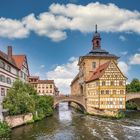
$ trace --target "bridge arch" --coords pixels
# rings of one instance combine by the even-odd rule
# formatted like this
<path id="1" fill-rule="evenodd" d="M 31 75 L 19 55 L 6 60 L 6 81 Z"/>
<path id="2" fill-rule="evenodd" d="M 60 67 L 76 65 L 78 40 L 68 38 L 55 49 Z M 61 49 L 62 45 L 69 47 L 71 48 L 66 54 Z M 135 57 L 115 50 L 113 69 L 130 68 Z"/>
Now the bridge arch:
<path id="1" fill-rule="evenodd" d="M 54 100 L 54 107 L 55 109 L 57 105 L 62 102 L 72 102 L 76 104 L 80 107 L 82 111 L 86 112 L 86 107 L 84 102 L 83 97 L 80 97 L 76 96 L 78 97 L 73 97 L 69 96 L 69 97 L 64 96 L 62 97 L 56 97 Z"/>
<path id="2" fill-rule="evenodd" d="M 132 93 L 130 94 L 126 94 L 126 102 L 129 101 L 137 99 L 140 99 L 140 93 Z"/>
<path id="3" fill-rule="evenodd" d="M 133 102 L 137 105 L 137 109 L 140 110 L 140 93 L 133 93 L 129 94 L 126 94 L 126 102 Z"/>

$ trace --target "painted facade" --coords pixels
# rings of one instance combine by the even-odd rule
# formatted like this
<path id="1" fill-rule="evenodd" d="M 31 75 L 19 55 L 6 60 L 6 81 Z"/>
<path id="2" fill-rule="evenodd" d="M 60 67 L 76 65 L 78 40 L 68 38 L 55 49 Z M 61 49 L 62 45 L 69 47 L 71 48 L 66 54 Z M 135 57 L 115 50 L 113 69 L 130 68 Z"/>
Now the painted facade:
<path id="1" fill-rule="evenodd" d="M 40 80 L 38 76 L 30 76 L 29 79 L 29 83 L 32 84 L 35 89 L 39 95 L 48 95 L 55 96 L 53 95 L 57 96 L 59 93 L 58 89 L 55 85 L 54 80 Z"/>
<path id="2" fill-rule="evenodd" d="M 112 111 L 116 110 L 125 109 L 126 88 L 126 78 L 117 65 L 117 61 L 119 57 L 101 49 L 101 39 L 100 34 L 96 31 L 93 37 L 92 42 L 93 46 L 91 51 L 87 54 L 79 58 L 78 67 L 79 65 L 79 72 L 72 82 L 71 83 L 71 94 L 74 95 L 82 95 L 85 97 L 87 112 L 91 113 L 95 113 L 95 109 L 100 110 L 112 110 Z"/>

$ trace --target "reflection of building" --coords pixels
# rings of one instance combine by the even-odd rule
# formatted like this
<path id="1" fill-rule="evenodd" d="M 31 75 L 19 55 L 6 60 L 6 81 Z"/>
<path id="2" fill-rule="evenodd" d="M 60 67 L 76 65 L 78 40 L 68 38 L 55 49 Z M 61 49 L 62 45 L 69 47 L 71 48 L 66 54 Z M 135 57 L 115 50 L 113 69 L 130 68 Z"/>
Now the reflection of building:
<path id="1" fill-rule="evenodd" d="M 12 51 L 12 47 L 10 46 L 9 45 L 7 54 L 1 51 L 0 52 L 0 92 L 1 100 L 6 94 L 8 89 L 10 88 L 17 77 L 21 80 L 23 81 L 27 81 L 29 75 L 29 71 L 28 67 L 27 58 L 25 55 L 13 55 Z"/>
<path id="2" fill-rule="evenodd" d="M 112 110 L 125 109 L 125 94 L 126 82 L 126 78 L 120 70 L 117 65 L 117 63 L 118 57 L 106 51 L 101 49 L 101 39 L 100 35 L 97 31 L 97 28 L 96 31 L 92 41 L 93 47 L 91 51 L 86 55 L 79 58 L 79 64 L 78 62 L 79 68 L 79 72 L 72 82 L 71 85 L 71 94 L 74 95 L 82 95 L 85 97 L 86 101 L 87 111 L 90 113 L 94 113 L 94 110 L 97 109 L 108 110 Z"/>
<path id="3" fill-rule="evenodd" d="M 54 80 L 40 80 L 38 76 L 30 76 L 29 79 L 29 83 L 31 83 L 36 90 L 39 95 L 58 95 L 59 93 L 58 89 L 55 85 Z"/>

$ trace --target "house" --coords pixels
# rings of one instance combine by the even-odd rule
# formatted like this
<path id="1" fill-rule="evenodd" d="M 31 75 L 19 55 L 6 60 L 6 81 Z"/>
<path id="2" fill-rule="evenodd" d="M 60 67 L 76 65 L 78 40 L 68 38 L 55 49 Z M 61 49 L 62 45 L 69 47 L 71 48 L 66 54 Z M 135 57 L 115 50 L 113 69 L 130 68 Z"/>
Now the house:
<path id="1" fill-rule="evenodd" d="M 8 45 L 7 54 L 1 51 L 0 52 L 0 95 L 1 99 L 0 97 L 1 101 L 5 95 L 6 97 L 7 92 L 10 87 L 12 87 L 13 82 L 18 78 L 23 81 L 26 82 L 28 81 L 29 71 L 27 59 L 26 55 L 22 54 L 21 55 L 17 55 L 13 54 L 12 49 L 12 48 L 13 47 L 9 46 Z"/>
<path id="2" fill-rule="evenodd" d="M 51 95 L 52 96 L 60 94 L 59 93 L 58 89 L 55 85 L 54 80 L 41 80 L 40 81 L 39 76 L 30 76 L 29 79 L 29 83 L 32 84 L 35 89 L 39 95 Z"/>

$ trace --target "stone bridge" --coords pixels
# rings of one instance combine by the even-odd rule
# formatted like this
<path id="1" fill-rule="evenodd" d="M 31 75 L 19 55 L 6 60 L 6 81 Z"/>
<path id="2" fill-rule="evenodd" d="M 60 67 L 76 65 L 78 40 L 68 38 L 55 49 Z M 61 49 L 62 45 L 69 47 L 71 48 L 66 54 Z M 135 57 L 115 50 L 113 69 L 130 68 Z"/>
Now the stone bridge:
<path id="1" fill-rule="evenodd" d="M 64 102 L 73 102 L 79 105 L 82 109 L 86 110 L 86 108 L 85 97 L 83 96 L 69 95 L 66 96 L 62 95 L 60 96 L 55 96 L 54 99 L 54 109 L 59 103 Z M 140 109 L 140 93 L 127 93 L 126 96 L 126 103 L 128 101 L 132 101 L 136 103 L 138 105 L 138 109 Z"/>
<path id="2" fill-rule="evenodd" d="M 84 96 L 78 96 L 72 95 L 68 95 L 66 96 L 63 95 L 59 96 L 55 96 L 54 99 L 54 109 L 59 103 L 64 102 L 73 102 L 79 105 L 82 109 L 86 110 L 85 100 Z"/>
<path id="3" fill-rule="evenodd" d="M 127 93 L 126 96 L 126 101 L 131 102 L 135 102 L 137 105 L 138 110 L 140 110 L 140 93 Z"/>
<path id="4" fill-rule="evenodd" d="M 138 99 L 140 100 L 140 93 L 127 93 L 126 96 L 126 101 L 128 101 Z"/>

